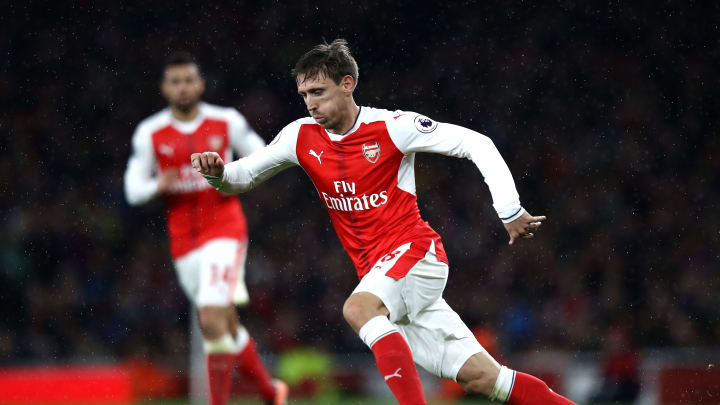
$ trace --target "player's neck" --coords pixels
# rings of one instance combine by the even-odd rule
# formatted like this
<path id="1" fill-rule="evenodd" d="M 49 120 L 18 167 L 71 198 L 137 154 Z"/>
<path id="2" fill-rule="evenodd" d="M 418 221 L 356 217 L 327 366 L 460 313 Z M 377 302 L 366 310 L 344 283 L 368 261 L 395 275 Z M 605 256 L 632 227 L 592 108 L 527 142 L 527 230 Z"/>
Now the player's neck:
<path id="1" fill-rule="evenodd" d="M 186 111 L 184 111 L 175 107 L 171 107 L 171 110 L 173 118 L 179 121 L 186 122 L 192 121 L 198 116 L 199 112 L 199 108 L 197 104 L 194 107 Z"/>
<path id="2" fill-rule="evenodd" d="M 352 129 L 356 122 L 359 114 L 360 109 L 354 101 L 347 104 L 345 109 L 342 113 L 343 118 L 335 128 L 327 128 L 328 131 L 334 134 L 342 135 L 345 134 Z"/>

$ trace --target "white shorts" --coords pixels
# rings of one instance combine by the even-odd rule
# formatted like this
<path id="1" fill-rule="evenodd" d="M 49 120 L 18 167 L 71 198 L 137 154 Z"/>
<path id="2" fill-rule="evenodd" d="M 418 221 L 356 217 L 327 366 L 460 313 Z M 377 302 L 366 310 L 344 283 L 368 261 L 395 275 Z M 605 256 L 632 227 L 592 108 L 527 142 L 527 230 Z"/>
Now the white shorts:
<path id="1" fill-rule="evenodd" d="M 398 329 L 407 341 L 411 349 L 414 361 L 429 372 L 440 377 L 455 380 L 460 369 L 472 355 L 485 351 L 459 316 L 446 302 L 442 297 L 448 274 L 448 266 L 435 257 L 434 242 L 425 256 L 416 263 L 403 278 L 397 280 L 386 275 L 397 262 L 398 258 L 410 248 L 409 243 L 394 250 L 394 260 L 386 260 L 380 259 L 369 273 L 365 275 L 353 292 L 369 292 L 381 299 L 390 312 L 389 319 Z"/>
<path id="2" fill-rule="evenodd" d="M 224 238 L 210 240 L 200 247 L 179 258 L 175 262 L 175 266 L 181 286 L 190 300 L 198 307 L 211 306 L 243 305 L 248 303 L 249 299 L 247 288 L 244 281 L 247 243 L 234 239 Z"/>

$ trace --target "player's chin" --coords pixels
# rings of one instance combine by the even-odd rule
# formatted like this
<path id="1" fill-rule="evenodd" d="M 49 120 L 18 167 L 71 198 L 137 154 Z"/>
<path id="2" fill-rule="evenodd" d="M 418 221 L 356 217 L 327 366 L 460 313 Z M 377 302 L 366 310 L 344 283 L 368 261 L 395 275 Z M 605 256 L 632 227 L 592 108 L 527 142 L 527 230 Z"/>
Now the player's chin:
<path id="1" fill-rule="evenodd" d="M 192 111 L 195 106 L 197 105 L 197 101 L 183 101 L 181 102 L 175 103 L 174 107 L 179 110 L 185 113 Z"/>
<path id="2" fill-rule="evenodd" d="M 322 122 L 318 122 L 318 124 L 326 130 L 327 130 L 332 132 L 337 130 L 336 126 L 334 121 L 330 121 L 326 119 Z"/>

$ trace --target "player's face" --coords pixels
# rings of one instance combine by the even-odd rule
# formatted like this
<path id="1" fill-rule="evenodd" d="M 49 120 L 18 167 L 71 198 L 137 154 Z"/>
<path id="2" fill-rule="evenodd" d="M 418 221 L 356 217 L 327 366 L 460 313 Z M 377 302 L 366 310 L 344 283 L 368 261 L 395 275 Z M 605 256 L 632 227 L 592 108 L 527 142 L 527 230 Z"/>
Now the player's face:
<path id="1" fill-rule="evenodd" d="M 324 75 L 306 78 L 302 75 L 298 75 L 297 80 L 298 94 L 302 97 L 310 114 L 319 125 L 329 130 L 337 130 L 348 119 L 344 116 L 348 111 L 346 104 L 351 98 L 353 84 L 351 76 L 346 76 L 339 84 L 335 83 L 332 79 Z"/>
<path id="2" fill-rule="evenodd" d="M 161 87 L 162 93 L 165 98 L 172 107 L 184 112 L 188 112 L 192 110 L 200 100 L 204 91 L 204 81 L 200 75 L 197 65 L 193 64 L 185 64 L 183 65 L 174 65 L 167 67 L 164 76 Z"/>

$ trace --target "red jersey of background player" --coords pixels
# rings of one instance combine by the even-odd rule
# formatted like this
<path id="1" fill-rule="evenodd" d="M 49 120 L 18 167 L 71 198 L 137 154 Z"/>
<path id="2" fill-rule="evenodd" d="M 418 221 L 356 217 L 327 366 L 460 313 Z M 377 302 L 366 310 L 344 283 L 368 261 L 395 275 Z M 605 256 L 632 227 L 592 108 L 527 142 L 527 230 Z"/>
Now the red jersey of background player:
<path id="1" fill-rule="evenodd" d="M 237 193 L 246 191 L 287 167 L 298 164 L 308 173 L 329 213 L 341 243 L 351 258 L 361 279 L 382 257 L 382 264 L 392 268 L 390 276 L 399 280 L 429 250 L 433 250 L 440 261 L 448 262 L 439 236 L 420 216 L 417 204 L 414 171 L 415 152 L 431 152 L 471 159 L 481 171 L 490 189 L 496 210 L 503 222 L 512 222 L 524 213 L 510 171 L 489 137 L 459 126 L 437 122 L 416 113 L 361 107 L 355 125 L 344 135 L 331 134 L 310 117 L 298 120 L 285 127 L 270 145 L 254 154 L 226 165 L 222 178 L 207 178 L 212 185 L 225 192 Z"/>
<path id="2" fill-rule="evenodd" d="M 205 179 L 192 168 L 189 162 L 190 154 L 198 149 L 213 151 L 230 160 L 234 152 L 241 157 L 265 147 L 264 141 L 251 128 L 244 117 L 235 109 L 200 103 L 198 116 L 190 122 L 182 122 L 174 119 L 168 107 L 141 122 L 134 133 L 132 141 L 132 152 L 125 175 L 125 189 L 128 201 L 133 205 L 145 203 L 157 194 L 157 181 L 155 174 L 160 171 L 177 170 L 178 180 L 170 193 L 166 195 L 168 228 L 172 256 L 177 259 L 211 239 L 226 237 L 241 240 L 247 240 L 247 225 L 238 197 L 223 194 L 210 187 Z"/>

